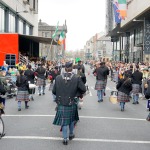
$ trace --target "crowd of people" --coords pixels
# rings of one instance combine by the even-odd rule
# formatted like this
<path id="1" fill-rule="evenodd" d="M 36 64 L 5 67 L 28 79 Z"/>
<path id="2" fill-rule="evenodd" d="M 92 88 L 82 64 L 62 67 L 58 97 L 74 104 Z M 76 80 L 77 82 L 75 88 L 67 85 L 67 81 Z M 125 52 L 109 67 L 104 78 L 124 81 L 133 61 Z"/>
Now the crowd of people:
<path id="1" fill-rule="evenodd" d="M 29 101 L 34 99 L 33 95 L 35 92 L 35 84 L 38 88 L 38 95 L 41 96 L 46 94 L 45 91 L 46 84 L 49 83 L 49 90 L 52 90 L 53 97 L 53 101 L 57 103 L 56 111 L 56 115 L 53 124 L 61 126 L 62 133 L 63 139 L 63 144 L 66 145 L 68 144 L 68 139 L 71 140 L 75 137 L 74 132 L 74 127 L 79 119 L 78 112 L 79 107 L 79 103 L 87 89 L 86 84 L 87 81 L 85 73 L 85 68 L 82 61 L 78 59 L 78 62 L 73 64 L 73 61 L 64 61 L 59 62 L 49 61 L 39 61 L 35 62 L 33 61 L 29 64 L 25 64 L 19 63 L 15 65 L 17 66 L 10 67 L 5 63 L 0 73 L 0 91 L 1 95 L 0 97 L 0 101 L 5 107 L 5 97 L 3 97 L 8 91 L 8 82 L 13 82 L 14 88 L 17 88 L 16 98 L 15 99 L 18 103 L 18 111 L 22 110 L 21 103 L 24 102 L 25 104 L 25 109 L 29 109 Z M 122 113 L 125 109 L 125 103 L 130 101 L 132 99 L 134 105 L 139 104 L 139 93 L 142 93 L 143 98 L 150 99 L 150 64 L 141 64 L 117 62 L 112 62 L 88 61 L 84 64 L 89 64 L 93 70 L 93 74 L 96 78 L 95 89 L 97 92 L 98 102 L 100 103 L 104 101 L 104 97 L 106 94 L 106 88 L 108 77 L 114 82 L 116 82 L 117 100 L 120 104 L 121 109 Z M 69 136 L 67 133 L 68 127 L 69 125 Z M 2 113 L 4 113 L 3 109 L 0 108 Z"/>

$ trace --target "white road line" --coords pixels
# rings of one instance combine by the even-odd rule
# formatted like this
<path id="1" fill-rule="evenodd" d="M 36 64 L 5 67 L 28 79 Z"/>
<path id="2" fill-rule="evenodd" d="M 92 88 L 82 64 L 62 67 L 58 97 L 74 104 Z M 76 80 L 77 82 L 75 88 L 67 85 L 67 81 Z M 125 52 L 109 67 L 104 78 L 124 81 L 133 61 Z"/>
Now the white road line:
<path id="1" fill-rule="evenodd" d="M 103 117 L 89 116 L 80 116 L 78 117 L 83 118 L 87 119 L 85 118 L 90 119 L 104 119 L 119 120 L 124 120 L 139 121 L 146 121 L 146 119 L 134 118 L 124 118 L 110 117 Z M 56 115 L 3 115 L 3 117 L 53 117 Z"/>
<path id="2" fill-rule="evenodd" d="M 150 144 L 150 141 L 143 141 L 127 140 L 119 140 L 103 139 L 96 139 L 80 138 L 76 138 L 74 139 L 73 140 L 73 141 L 77 141 L 90 142 L 102 142 L 111 143 L 109 142 L 114 143 L 127 143 L 136 144 L 134 143 L 143 144 Z M 2 138 L 5 139 L 21 139 L 25 140 L 23 139 L 30 140 L 52 140 L 59 141 L 63 139 L 59 137 L 48 137 L 32 136 L 6 136 Z"/>
<path id="3" fill-rule="evenodd" d="M 89 95 L 92 96 L 91 90 L 90 92 L 89 90 Z"/>
<path id="4" fill-rule="evenodd" d="M 95 87 L 91 86 L 91 89 L 94 90 L 94 88 Z"/>

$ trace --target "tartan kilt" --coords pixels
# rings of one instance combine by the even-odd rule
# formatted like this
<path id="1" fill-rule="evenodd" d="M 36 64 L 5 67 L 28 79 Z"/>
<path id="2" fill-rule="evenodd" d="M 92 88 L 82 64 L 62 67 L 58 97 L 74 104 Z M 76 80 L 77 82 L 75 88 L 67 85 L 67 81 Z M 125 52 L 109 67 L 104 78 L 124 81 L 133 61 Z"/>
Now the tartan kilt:
<path id="1" fill-rule="evenodd" d="M 132 84 L 132 93 L 134 94 L 138 94 L 140 91 L 140 85 L 138 84 Z"/>
<path id="2" fill-rule="evenodd" d="M 39 86 L 45 86 L 46 84 L 46 83 L 45 79 L 37 78 L 37 80 L 36 85 Z"/>
<path id="3" fill-rule="evenodd" d="M 55 118 L 53 122 L 54 125 L 65 126 L 66 126 L 70 124 L 74 121 L 78 121 L 79 119 L 77 106 L 76 104 L 72 104 L 74 105 L 68 106 L 58 105 L 57 111 L 55 117 Z"/>
<path id="4" fill-rule="evenodd" d="M 17 92 L 16 101 L 29 101 L 29 92 L 27 91 L 19 91 Z"/>
<path id="5" fill-rule="evenodd" d="M 100 90 L 105 89 L 106 85 L 106 81 L 104 80 L 105 81 L 101 80 L 97 80 L 95 86 L 95 90 Z"/>
<path id="6" fill-rule="evenodd" d="M 117 100 L 119 102 L 129 102 L 130 100 L 130 99 L 129 95 L 126 94 L 122 92 L 118 91 Z"/>

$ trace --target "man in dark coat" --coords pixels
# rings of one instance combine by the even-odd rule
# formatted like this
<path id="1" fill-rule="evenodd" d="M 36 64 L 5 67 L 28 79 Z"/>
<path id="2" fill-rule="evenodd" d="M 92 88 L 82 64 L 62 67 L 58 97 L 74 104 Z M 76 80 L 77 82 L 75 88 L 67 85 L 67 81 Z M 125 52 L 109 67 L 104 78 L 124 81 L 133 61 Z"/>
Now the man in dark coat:
<path id="1" fill-rule="evenodd" d="M 85 73 L 85 69 L 84 65 L 83 65 L 81 60 L 78 61 L 77 69 L 81 68 L 82 69 L 82 73 Z"/>
<path id="2" fill-rule="evenodd" d="M 95 90 L 97 90 L 98 102 L 103 102 L 103 97 L 105 90 L 107 82 L 107 76 L 109 75 L 109 71 L 107 67 L 106 67 L 104 62 L 101 62 L 100 65 L 100 67 L 96 69 L 96 76 L 97 74 L 96 78 L 97 82 L 96 80 Z"/>
<path id="3" fill-rule="evenodd" d="M 55 96 L 56 95 L 57 111 L 53 124 L 56 125 L 58 125 L 62 127 L 63 140 L 63 144 L 66 145 L 68 144 L 68 140 L 67 129 L 69 125 L 69 140 L 73 139 L 75 137 L 74 134 L 74 123 L 78 121 L 79 120 L 77 106 L 77 99 L 76 97 L 78 93 L 79 92 L 83 94 L 86 92 L 86 88 L 84 84 L 81 80 L 81 78 L 76 75 L 72 72 L 72 64 L 71 62 L 67 62 L 65 66 L 65 72 L 61 74 L 63 75 L 58 75 L 55 80 L 55 83 L 52 92 Z"/>

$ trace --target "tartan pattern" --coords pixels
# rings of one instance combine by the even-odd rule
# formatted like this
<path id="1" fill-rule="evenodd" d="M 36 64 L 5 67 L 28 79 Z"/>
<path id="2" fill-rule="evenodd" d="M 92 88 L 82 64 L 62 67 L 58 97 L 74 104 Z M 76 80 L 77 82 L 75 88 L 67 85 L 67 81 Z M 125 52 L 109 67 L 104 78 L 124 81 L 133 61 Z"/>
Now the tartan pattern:
<path id="1" fill-rule="evenodd" d="M 130 99 L 129 95 L 126 94 L 122 92 L 118 91 L 117 101 L 120 102 L 129 102 L 130 100 Z"/>
<path id="2" fill-rule="evenodd" d="M 140 85 L 138 84 L 132 84 L 132 93 L 134 94 L 138 94 L 140 91 Z"/>
<path id="3" fill-rule="evenodd" d="M 37 79 L 36 85 L 39 86 L 45 86 L 46 85 L 46 81 L 44 79 L 38 78 Z"/>
<path id="4" fill-rule="evenodd" d="M 68 106 L 58 105 L 57 111 L 55 117 L 54 121 L 53 122 L 54 125 L 65 126 L 69 125 L 70 124 L 74 121 L 78 121 L 79 119 L 78 113 L 77 106 L 78 105 L 74 104 L 70 106 Z"/>
<path id="5" fill-rule="evenodd" d="M 19 91 L 17 92 L 16 101 L 29 101 L 29 92 L 27 91 Z"/>
<path id="6" fill-rule="evenodd" d="M 106 85 L 106 81 L 101 80 L 97 80 L 95 86 L 95 90 L 100 90 L 105 89 Z"/>

